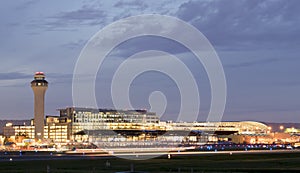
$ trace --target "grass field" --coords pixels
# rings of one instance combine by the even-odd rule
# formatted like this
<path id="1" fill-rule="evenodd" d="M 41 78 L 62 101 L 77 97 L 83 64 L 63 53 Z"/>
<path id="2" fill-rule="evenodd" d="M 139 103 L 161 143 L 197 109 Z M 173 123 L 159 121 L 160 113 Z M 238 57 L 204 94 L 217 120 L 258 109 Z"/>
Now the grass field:
<path id="1" fill-rule="evenodd" d="M 26 172 L 30 173 L 34 172 L 69 173 L 86 173 L 113 173 L 119 171 L 129 171 L 133 164 L 135 171 L 143 171 L 151 173 L 184 172 L 188 173 L 193 172 L 193 173 L 198 172 L 300 172 L 300 153 L 272 153 L 268 154 L 232 154 L 234 155 L 225 154 L 189 156 L 174 156 L 168 160 L 166 156 L 149 160 L 138 161 L 126 160 L 118 158 L 105 159 L 94 157 L 89 157 L 86 159 L 58 160 L 48 160 L 22 161 L 0 162 L 0 172 Z M 106 166 L 108 161 L 111 166 Z"/>

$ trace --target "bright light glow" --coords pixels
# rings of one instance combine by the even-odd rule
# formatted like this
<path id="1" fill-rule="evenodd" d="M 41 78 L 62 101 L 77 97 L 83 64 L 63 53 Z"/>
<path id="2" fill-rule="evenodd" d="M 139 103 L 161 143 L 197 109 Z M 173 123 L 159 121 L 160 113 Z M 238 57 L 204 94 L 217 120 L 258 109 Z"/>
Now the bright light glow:
<path id="1" fill-rule="evenodd" d="M 271 130 L 273 128 L 270 126 L 269 125 L 268 130 Z"/>
<path id="2" fill-rule="evenodd" d="M 44 72 L 37 72 L 34 74 L 39 75 L 44 75 Z"/>
<path id="3" fill-rule="evenodd" d="M 284 126 L 282 124 L 280 127 L 280 130 L 283 130 L 284 128 Z"/>

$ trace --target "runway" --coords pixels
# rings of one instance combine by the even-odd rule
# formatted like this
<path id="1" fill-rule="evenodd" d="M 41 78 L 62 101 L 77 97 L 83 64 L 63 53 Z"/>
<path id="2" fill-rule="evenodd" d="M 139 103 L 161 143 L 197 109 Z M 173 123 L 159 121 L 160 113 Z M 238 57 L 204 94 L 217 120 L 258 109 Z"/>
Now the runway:
<path id="1" fill-rule="evenodd" d="M 186 152 L 181 151 L 165 152 L 167 151 L 159 152 L 143 152 L 121 153 L 99 154 L 91 154 L 81 153 L 77 152 L 76 154 L 63 154 L 51 153 L 47 155 L 45 154 L 35 154 L 29 155 L 31 154 L 15 155 L 17 154 L 11 155 L 9 153 L 6 155 L 1 155 L 0 160 L 2 162 L 26 161 L 31 160 L 62 160 L 85 159 L 109 159 L 117 157 L 134 160 L 143 160 L 156 157 L 163 157 L 171 159 L 174 157 L 187 156 L 195 156 L 200 155 L 198 156 L 219 155 L 237 155 L 258 154 L 262 154 L 285 153 L 300 153 L 300 150 L 252 150 L 248 151 L 184 151 Z"/>

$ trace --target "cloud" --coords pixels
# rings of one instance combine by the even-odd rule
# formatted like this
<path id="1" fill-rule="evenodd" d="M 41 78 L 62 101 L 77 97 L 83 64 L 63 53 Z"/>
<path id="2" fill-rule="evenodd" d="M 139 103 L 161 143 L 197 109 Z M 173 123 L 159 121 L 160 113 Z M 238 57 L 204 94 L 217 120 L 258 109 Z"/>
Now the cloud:
<path id="1" fill-rule="evenodd" d="M 175 41 L 170 39 L 157 36 L 139 36 L 141 37 L 137 37 L 127 40 L 114 48 L 112 52 L 111 51 L 110 56 L 114 56 L 124 58 L 126 58 L 136 53 L 148 50 L 160 50 L 175 55 L 189 52 L 191 51 L 179 43 Z"/>
<path id="2" fill-rule="evenodd" d="M 0 86 L 23 86 L 25 85 L 32 80 L 33 80 L 34 75 L 33 73 L 31 74 L 20 72 L 8 72 L 6 73 L 0 73 Z M 69 74 L 53 73 L 46 73 L 46 80 L 51 83 L 53 84 L 64 83 L 72 83 L 73 74 Z"/>
<path id="3" fill-rule="evenodd" d="M 113 21 L 116 21 L 121 19 L 124 18 L 132 16 L 132 12 L 128 11 L 129 10 L 124 10 L 124 11 L 119 14 L 118 13 L 115 17 L 114 15 Z"/>
<path id="4" fill-rule="evenodd" d="M 31 25 L 44 28 L 46 30 L 65 31 L 69 31 L 71 27 L 72 32 L 77 30 L 73 26 L 79 27 L 77 26 L 93 26 L 101 24 L 105 22 L 107 15 L 102 9 L 97 8 L 84 5 L 78 9 L 71 11 L 61 12 L 55 15 L 45 18 L 41 21 L 42 20 L 38 20 L 32 21 Z"/>
<path id="5" fill-rule="evenodd" d="M 27 84 L 29 84 L 24 81 L 28 81 L 30 82 L 33 75 L 25 74 L 27 73 L 17 72 L 10 72 L 2 73 L 4 72 L 0 73 L 0 87 L 18 87 L 22 86 L 22 87 Z"/>
<path id="6" fill-rule="evenodd" d="M 267 64 L 278 61 L 278 59 L 274 58 L 268 58 L 266 59 L 262 59 L 255 61 L 246 62 L 242 62 L 237 64 L 226 65 L 225 67 L 234 68 L 249 67 L 255 66 L 256 65 L 260 65 Z"/>
<path id="7" fill-rule="evenodd" d="M 249 49 L 273 48 L 276 47 L 280 48 L 289 46 L 293 46 L 290 42 L 300 43 L 299 39 L 300 35 L 299 31 L 300 27 L 299 9 L 300 1 L 294 0 L 289 1 L 279 0 L 275 1 L 267 0 L 263 1 L 255 0 L 232 0 L 231 2 L 219 0 L 213 1 L 190 1 L 181 5 L 175 15 L 182 19 L 191 23 L 204 33 L 214 45 L 232 50 Z"/>
<path id="8" fill-rule="evenodd" d="M 262 50 L 285 49 L 289 48 L 293 49 L 297 48 L 300 43 L 300 19 L 295 6 L 298 6 L 298 1 L 290 1 L 287 3 L 283 0 L 272 1 L 268 0 L 264 1 L 255 0 L 251 1 L 243 0 L 231 0 L 232 4 L 221 0 L 191 1 L 181 4 L 178 9 L 173 15 L 174 15 L 192 24 L 207 36 L 209 40 L 218 51 L 240 51 L 251 50 L 249 51 Z M 151 49 L 168 51 L 174 54 L 188 51 L 175 44 L 161 39 L 149 38 L 137 38 L 130 40 L 123 44 L 124 46 L 120 45 L 116 56 L 121 56 L 126 57 L 134 52 Z M 130 9 L 130 6 L 139 5 L 139 3 L 119 1 L 113 6 L 126 9 Z M 134 14 L 131 10 L 125 10 L 114 17 L 114 20 Z M 229 65 L 232 67 L 255 65 L 251 62 L 246 62 L 239 65 Z M 267 63 L 269 60 L 261 60 L 262 63 Z"/>
<path id="9" fill-rule="evenodd" d="M 36 0 L 28 0 L 23 2 L 22 2 L 17 5 L 15 9 L 18 10 L 23 10 L 29 8 L 33 5 L 39 2 Z"/>
<path id="10" fill-rule="evenodd" d="M 134 0 L 128 1 L 121 0 L 114 4 L 114 7 L 123 8 L 127 8 L 139 10 L 144 10 L 149 7 L 148 6 L 148 5 L 142 1 L 136 0 Z"/>
<path id="11" fill-rule="evenodd" d="M 62 45 L 62 47 L 64 47 L 70 49 L 80 49 L 81 48 L 86 44 L 86 40 L 78 39 L 80 40 L 70 42 Z"/>
<path id="12" fill-rule="evenodd" d="M 74 11 L 64 12 L 61 13 L 55 16 L 53 16 L 53 18 L 66 21 L 76 21 L 80 22 L 84 21 L 97 20 L 101 19 L 101 17 L 105 16 L 104 12 L 101 10 L 92 8 L 85 6 L 83 6 L 83 7 L 79 9 Z"/>
<path id="13" fill-rule="evenodd" d="M 72 84 L 73 74 L 69 74 L 53 73 L 48 73 L 50 74 L 46 74 L 47 79 L 48 81 L 51 85 L 62 84 Z"/>
<path id="14" fill-rule="evenodd" d="M 32 75 L 26 74 L 27 73 L 15 72 L 8 72 L 6 73 L 0 73 L 0 80 L 10 80 L 23 79 L 27 79 L 32 78 Z"/>

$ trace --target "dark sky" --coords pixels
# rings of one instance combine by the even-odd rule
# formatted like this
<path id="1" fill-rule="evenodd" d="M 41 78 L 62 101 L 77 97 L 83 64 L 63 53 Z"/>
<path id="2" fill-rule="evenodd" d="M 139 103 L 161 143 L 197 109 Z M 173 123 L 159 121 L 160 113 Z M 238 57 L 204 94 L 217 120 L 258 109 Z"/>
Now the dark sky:
<path id="1" fill-rule="evenodd" d="M 142 14 L 162 14 L 176 17 L 192 25 L 204 34 L 214 47 L 223 65 L 227 83 L 227 102 L 223 120 L 229 121 L 250 120 L 269 122 L 300 122 L 300 48 L 300 0 L 213 0 L 186 1 L 182 0 L 142 1 L 96 1 L 92 0 L 72 1 L 37 1 L 33 0 L 23 1 L 19 0 L 13 1 L 0 1 L 0 119 L 28 119 L 33 117 L 33 94 L 29 85 L 35 71 L 45 71 L 49 85 L 46 95 L 46 114 L 57 115 L 56 109 L 72 105 L 72 80 L 74 68 L 79 55 L 84 46 L 93 35 L 107 25 L 122 18 Z M 211 98 L 209 80 L 202 65 L 194 59 L 188 50 L 178 44 L 166 39 L 153 37 L 145 37 L 127 41 L 117 47 L 105 61 L 105 67 L 98 72 L 96 84 L 96 94 L 99 108 L 111 108 L 110 83 L 114 71 L 121 62 L 129 56 L 140 51 L 150 50 L 159 50 L 167 52 L 179 57 L 189 68 L 195 77 L 199 88 L 201 102 L 199 120 L 205 120 L 209 109 Z M 173 81 L 165 75 L 153 72 L 149 72 L 139 76 L 132 83 L 131 93 L 132 105 L 136 108 L 143 108 L 150 109 L 148 98 L 151 92 L 158 90 L 165 94 L 168 104 L 163 119 L 172 119 L 179 110 L 180 96 L 178 89 Z"/>

